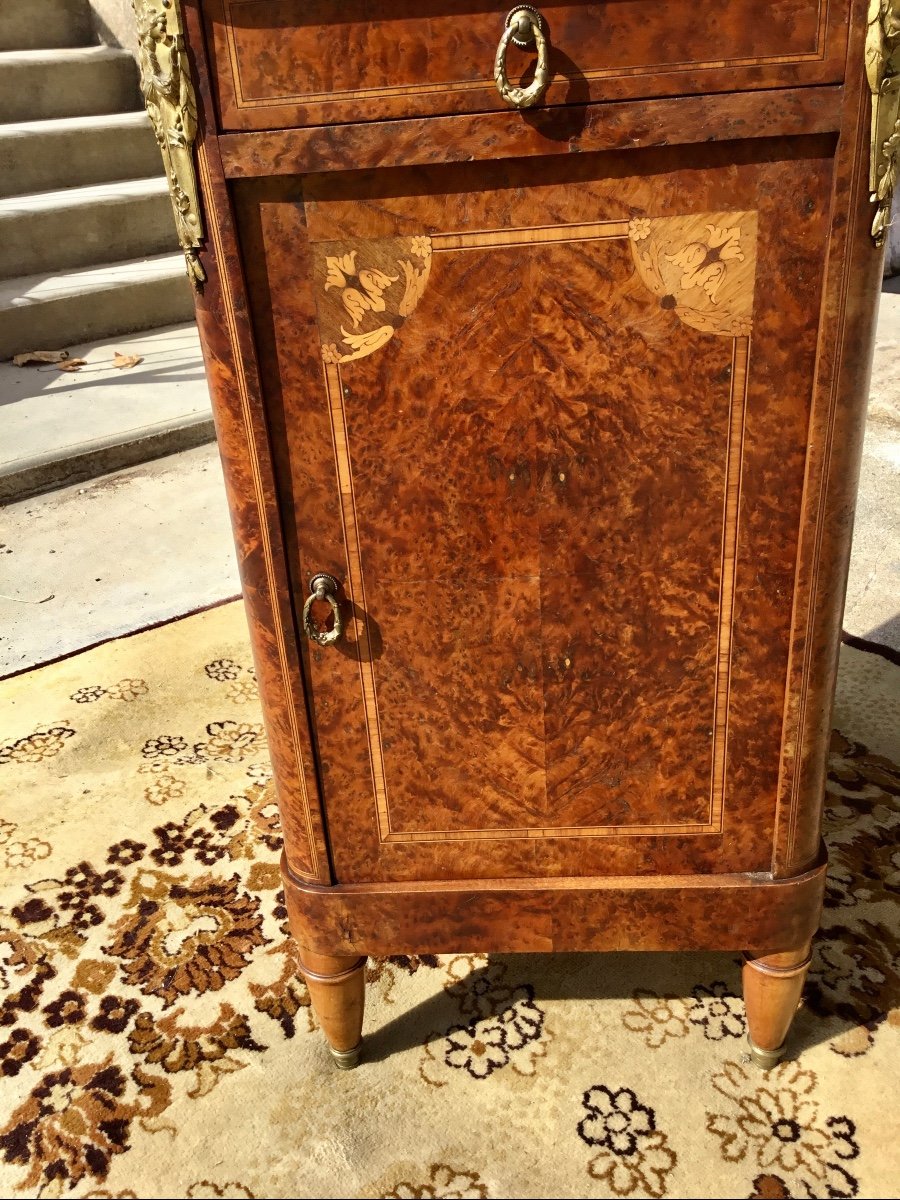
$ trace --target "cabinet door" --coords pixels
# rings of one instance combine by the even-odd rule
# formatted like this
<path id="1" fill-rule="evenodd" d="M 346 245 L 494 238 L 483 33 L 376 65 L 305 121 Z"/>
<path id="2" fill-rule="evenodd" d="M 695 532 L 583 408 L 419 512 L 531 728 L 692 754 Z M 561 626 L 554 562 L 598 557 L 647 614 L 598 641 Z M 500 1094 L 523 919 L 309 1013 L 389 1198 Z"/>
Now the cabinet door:
<path id="1" fill-rule="evenodd" d="M 300 613 L 312 574 L 326 570 L 339 578 L 347 633 L 334 647 L 306 644 L 306 686 L 336 876 L 339 881 L 769 870 L 771 859 L 796 549 L 831 191 L 833 140 L 810 138 L 324 175 L 240 184 L 237 202 L 292 561 L 295 610 Z"/>

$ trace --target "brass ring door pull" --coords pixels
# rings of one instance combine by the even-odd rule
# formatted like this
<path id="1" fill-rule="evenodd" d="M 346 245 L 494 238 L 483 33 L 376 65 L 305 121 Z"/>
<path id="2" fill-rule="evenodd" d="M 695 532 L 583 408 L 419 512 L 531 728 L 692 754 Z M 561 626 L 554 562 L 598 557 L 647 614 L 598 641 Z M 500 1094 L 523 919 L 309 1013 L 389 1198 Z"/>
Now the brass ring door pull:
<path id="1" fill-rule="evenodd" d="M 538 11 L 528 6 L 517 6 L 507 15 L 505 28 L 499 43 L 495 60 L 494 75 L 498 92 L 504 101 L 510 105 L 521 109 L 533 106 L 542 97 L 549 81 L 548 42 L 543 29 L 543 19 Z M 521 88 L 511 84 L 506 71 L 506 55 L 510 40 L 521 46 L 536 45 L 537 57 L 534 79 L 528 87 Z"/>
<path id="2" fill-rule="evenodd" d="M 323 646 L 334 644 L 343 636 L 343 621 L 336 595 L 339 582 L 333 577 L 324 573 L 318 573 L 310 580 L 310 594 L 304 605 L 302 619 L 304 631 L 309 639 Z M 320 630 L 313 622 L 311 610 L 315 600 L 326 600 L 330 605 L 334 619 L 333 628 L 329 630 Z"/>

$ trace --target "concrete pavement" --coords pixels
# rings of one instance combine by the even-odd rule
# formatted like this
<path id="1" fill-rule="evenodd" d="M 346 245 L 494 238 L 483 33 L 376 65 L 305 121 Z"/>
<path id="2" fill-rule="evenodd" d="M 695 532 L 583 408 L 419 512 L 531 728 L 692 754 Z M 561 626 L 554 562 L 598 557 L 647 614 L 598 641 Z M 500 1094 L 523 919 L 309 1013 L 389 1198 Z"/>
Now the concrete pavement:
<path id="1" fill-rule="evenodd" d="M 8 361 L 0 364 L 0 503 L 103 474 L 213 440 L 215 433 L 196 325 L 190 323 L 68 348 L 70 359 L 83 358 L 87 364 L 75 373 L 63 373 L 54 365 L 19 367 Z M 143 359 L 137 366 L 122 370 L 114 366 L 115 352 Z M 54 349 L 46 344 L 35 349 Z"/>
<path id="2" fill-rule="evenodd" d="M 217 448 L 213 443 L 96 479 L 18 502 L 0 510 L 0 677 L 237 595 L 240 588 Z"/>

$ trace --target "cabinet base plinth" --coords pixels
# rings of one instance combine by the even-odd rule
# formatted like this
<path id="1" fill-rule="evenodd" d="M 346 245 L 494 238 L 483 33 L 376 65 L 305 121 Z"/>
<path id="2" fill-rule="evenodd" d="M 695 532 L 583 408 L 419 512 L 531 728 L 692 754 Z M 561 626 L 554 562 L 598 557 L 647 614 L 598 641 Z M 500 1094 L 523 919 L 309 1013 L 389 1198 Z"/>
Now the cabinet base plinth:
<path id="1" fill-rule="evenodd" d="M 801 875 L 781 880 L 735 875 L 480 881 L 376 884 L 323 887 L 294 878 L 282 857 L 288 915 L 313 1003 L 337 1068 L 353 1069 L 360 1058 L 365 956 L 500 952 L 745 950 L 744 978 L 751 1061 L 766 1071 L 779 1062 L 808 964 L 809 941 L 819 922 L 825 881 L 825 861 Z"/>
<path id="2" fill-rule="evenodd" d="M 291 874 L 283 858 L 282 871 L 292 933 L 304 953 L 343 957 L 492 952 L 744 950 L 753 960 L 791 951 L 808 943 L 819 923 L 825 879 L 824 855 L 813 869 L 783 880 L 744 875 L 486 880 L 443 882 L 351 884 L 328 887 L 307 883 Z"/>

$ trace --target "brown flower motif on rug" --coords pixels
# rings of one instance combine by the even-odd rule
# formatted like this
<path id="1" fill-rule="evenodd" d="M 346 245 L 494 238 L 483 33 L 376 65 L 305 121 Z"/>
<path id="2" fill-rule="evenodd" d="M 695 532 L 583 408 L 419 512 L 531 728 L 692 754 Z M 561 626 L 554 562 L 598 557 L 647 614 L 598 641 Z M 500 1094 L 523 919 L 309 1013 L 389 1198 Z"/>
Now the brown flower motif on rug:
<path id="1" fill-rule="evenodd" d="M 143 745 L 142 753 L 146 759 L 153 760 L 163 758 L 174 759 L 188 751 L 188 745 L 185 739 L 179 735 L 167 734 L 160 734 L 147 740 Z"/>
<path id="2" fill-rule="evenodd" d="M 257 723 L 239 722 L 231 720 L 217 721 L 207 726 L 208 740 L 196 744 L 194 748 L 196 755 L 202 759 L 221 759 L 227 762 L 236 763 L 245 761 L 248 757 L 265 752 L 266 744 L 262 725 Z"/>
<path id="3" fill-rule="evenodd" d="M 687 1005 L 683 999 L 670 995 L 660 996 L 651 990 L 641 988 L 633 992 L 634 1005 L 622 1012 L 622 1023 L 629 1031 L 643 1035 L 643 1042 L 649 1049 L 656 1049 L 670 1040 L 686 1037 L 689 1032 L 687 1017 Z"/>
<path id="4" fill-rule="evenodd" d="M 611 1088 L 603 1083 L 592 1087 L 584 1093 L 582 1103 L 587 1115 L 578 1123 L 577 1132 L 582 1141 L 597 1150 L 586 1166 L 592 1177 L 605 1183 L 616 1196 L 650 1196 L 655 1200 L 668 1194 L 670 1175 L 677 1162 L 676 1152 L 670 1147 L 668 1136 L 658 1129 L 654 1109 L 639 1101 L 634 1091 L 626 1087 Z"/>
<path id="5" fill-rule="evenodd" d="M 138 770 L 152 776 L 144 790 L 144 798 L 153 805 L 162 805 L 170 801 L 182 798 L 185 794 L 187 786 L 186 780 L 180 778 L 166 769 L 163 763 L 157 762 L 144 763 Z"/>
<path id="6" fill-rule="evenodd" d="M 207 875 L 191 880 L 144 869 L 132 884 L 130 901 L 112 931 L 117 935 L 106 949 L 109 954 L 123 962 L 122 975 L 128 983 L 138 986 L 144 994 L 160 996 L 168 1007 L 180 996 L 218 990 L 241 973 L 255 948 L 263 944 L 258 901 L 240 888 L 237 876 L 222 881 Z"/>
<path id="7" fill-rule="evenodd" d="M 141 1012 L 136 1019 L 128 1040 L 132 1053 L 149 1065 L 160 1066 L 168 1074 L 192 1072 L 196 1081 L 187 1094 L 193 1098 L 207 1094 L 215 1085 L 220 1075 L 242 1069 L 246 1064 L 245 1059 L 234 1054 L 237 1050 L 261 1051 L 266 1048 L 253 1039 L 248 1020 L 228 1004 L 221 1004 L 216 1019 L 189 1026 L 180 1022 L 186 1011 L 180 1007 L 164 1017 L 156 1018 L 149 1012 Z"/>
<path id="8" fill-rule="evenodd" d="M 41 1046 L 41 1041 L 36 1035 L 25 1029 L 18 1028 L 13 1030 L 7 1039 L 0 1043 L 0 1073 L 5 1076 L 14 1076 L 18 1074 L 22 1067 L 36 1058 Z"/>
<path id="9" fill-rule="evenodd" d="M 20 1185 L 32 1189 L 43 1183 L 65 1183 L 70 1187 L 88 1176 L 105 1178 L 111 1158 L 127 1150 L 130 1126 L 136 1116 L 152 1116 L 164 1108 L 168 1098 L 168 1087 L 136 1070 L 130 1080 L 108 1055 L 103 1061 L 53 1071 L 43 1076 L 23 1103 L 13 1112 L 0 1134 L 0 1149 L 5 1161 L 29 1167 Z"/>
<path id="10" fill-rule="evenodd" d="M 204 668 L 205 672 L 210 679 L 220 682 L 232 681 L 237 679 L 242 673 L 244 669 L 240 664 L 229 658 L 221 658 L 208 663 Z"/>
<path id="11" fill-rule="evenodd" d="M 0 744 L 0 765 L 8 763 L 17 763 L 38 764 L 61 753 L 67 740 L 76 735 L 76 730 L 62 723 L 55 723 L 47 727 L 43 727 L 28 735 L 11 742 Z"/>
<path id="12" fill-rule="evenodd" d="M 723 1071 L 713 1077 L 712 1085 L 728 1103 L 724 1110 L 707 1113 L 707 1130 L 718 1138 L 721 1155 L 726 1161 L 744 1163 L 757 1173 L 774 1174 L 790 1188 L 797 1188 L 802 1196 L 856 1196 L 859 1182 L 843 1165 L 859 1156 L 855 1125 L 847 1116 L 824 1114 L 816 1095 L 817 1076 L 794 1061 L 787 1061 L 770 1071 L 761 1082 L 759 1072 L 738 1062 L 727 1062 Z"/>
<path id="13" fill-rule="evenodd" d="M 40 860 L 49 857 L 52 851 L 50 843 L 43 839 L 35 836 L 24 838 L 15 837 L 19 827 L 16 823 L 0 819 L 0 861 L 5 868 L 12 870 L 28 868 Z"/>
<path id="14" fill-rule="evenodd" d="M 257 832 L 271 850 L 279 850 L 281 845 L 280 833 L 281 829 L 279 813 L 273 785 L 268 777 L 255 785 L 246 792 L 246 798 L 250 800 L 250 816 Z"/>
<path id="15" fill-rule="evenodd" d="M 649 989 L 635 989 L 633 996 L 634 1004 L 622 1013 L 622 1024 L 631 1032 L 642 1035 L 643 1042 L 649 1049 L 657 1049 L 668 1042 L 689 1036 L 694 1026 L 709 1041 L 721 1041 L 727 1038 L 740 1038 L 745 1035 L 746 1027 L 743 1000 L 722 981 L 715 981 L 708 985 L 696 984 L 687 999 L 671 995 L 661 996 Z"/>
<path id="16" fill-rule="evenodd" d="M 380 1200 L 485 1200 L 490 1194 L 477 1173 L 466 1170 L 459 1170 L 443 1163 L 433 1163 L 429 1170 L 427 1181 L 413 1182 L 405 1179 L 397 1182 L 389 1189 L 379 1193 Z"/>
<path id="17" fill-rule="evenodd" d="M 145 680 L 138 678 L 124 678 L 107 689 L 106 693 L 109 698 L 126 702 L 131 702 L 146 694 L 149 689 Z"/>
<path id="18" fill-rule="evenodd" d="M 536 1072 L 539 1061 L 546 1056 L 553 1035 L 546 1026 L 545 1011 L 536 1003 L 534 988 L 530 983 L 511 984 L 507 981 L 508 965 L 499 959 L 471 971 L 474 960 L 471 956 L 458 956 L 447 967 L 452 981 L 446 985 L 447 995 L 455 1000 L 466 1023 L 455 1023 L 442 1033 L 432 1033 L 426 1040 L 419 1073 L 426 1082 L 439 1087 L 444 1085 L 446 1068 L 462 1072 L 475 1081 L 485 1081 L 496 1071 L 509 1066 L 517 1075 L 530 1076 Z"/>
<path id="19" fill-rule="evenodd" d="M 900 1028 L 900 938 L 895 928 L 883 923 L 861 921 L 856 925 L 829 925 L 820 932 L 813 944 L 813 961 L 806 991 L 806 1003 L 821 1017 L 837 1016 L 849 1027 L 833 1041 L 832 1047 L 837 1053 L 853 1056 L 866 1052 L 872 1046 L 876 1032 L 883 1023 Z"/>
<path id="20" fill-rule="evenodd" d="M 137 678 L 125 678 L 107 688 L 100 685 L 91 685 L 80 687 L 69 697 L 78 704 L 94 703 L 105 696 L 111 699 L 127 702 L 131 702 L 146 694 L 149 689 L 145 680 Z"/>
<path id="21" fill-rule="evenodd" d="M 311 1005 L 308 989 L 299 970 L 299 960 L 296 944 L 289 936 L 266 951 L 266 956 L 272 956 L 276 964 L 281 964 L 280 973 L 263 984 L 250 981 L 249 986 L 256 1011 L 264 1014 L 279 1024 L 285 1037 L 292 1038 L 297 1031 L 297 1021 L 302 1018 L 303 1029 L 310 1032 L 318 1028 Z"/>
<path id="22" fill-rule="evenodd" d="M 688 1003 L 688 1019 L 691 1024 L 702 1029 L 705 1038 L 711 1041 L 721 1041 L 728 1038 L 738 1039 L 744 1037 L 746 1030 L 746 1018 L 743 1000 L 722 981 L 716 981 L 708 985 L 698 984 L 693 987 L 691 997 Z"/>
<path id="23" fill-rule="evenodd" d="M 227 699 L 236 704 L 250 704 L 258 701 L 258 689 L 254 680 L 248 678 L 236 680 L 230 683 L 225 693 Z"/>

